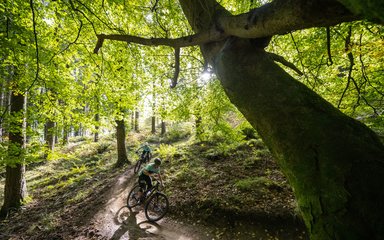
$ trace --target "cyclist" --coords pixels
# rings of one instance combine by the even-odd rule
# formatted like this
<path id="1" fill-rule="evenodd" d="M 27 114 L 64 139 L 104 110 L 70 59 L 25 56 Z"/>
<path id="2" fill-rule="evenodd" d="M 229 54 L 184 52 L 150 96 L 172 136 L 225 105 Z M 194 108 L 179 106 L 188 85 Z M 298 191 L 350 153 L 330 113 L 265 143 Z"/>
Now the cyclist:
<path id="1" fill-rule="evenodd" d="M 142 196 L 145 191 L 152 188 L 152 182 L 151 177 L 154 176 L 158 177 L 160 181 L 160 184 L 163 185 L 161 176 L 160 171 L 161 159 L 159 158 L 155 158 L 153 162 L 148 164 L 142 169 L 140 171 L 138 175 L 139 176 L 139 180 L 140 190 L 138 193 L 139 200 Z"/>
<path id="2" fill-rule="evenodd" d="M 151 154 L 152 151 L 151 148 L 150 148 L 148 143 L 146 143 L 148 142 L 144 143 L 141 147 L 136 150 L 136 153 L 138 153 L 142 148 L 141 159 L 145 159 L 145 158 L 147 155 L 149 160 L 152 156 L 152 152 Z"/>

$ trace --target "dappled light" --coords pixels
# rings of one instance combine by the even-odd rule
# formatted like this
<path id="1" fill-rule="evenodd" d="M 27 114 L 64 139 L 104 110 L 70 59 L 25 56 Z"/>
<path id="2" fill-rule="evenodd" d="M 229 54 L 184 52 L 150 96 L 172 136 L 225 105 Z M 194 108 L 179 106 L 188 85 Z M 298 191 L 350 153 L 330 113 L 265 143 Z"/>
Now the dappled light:
<path id="1" fill-rule="evenodd" d="M 61 240 L 150 239 L 185 240 L 251 239 L 318 240 L 381 240 L 384 236 L 384 197 L 382 177 L 384 173 L 384 60 L 384 7 L 380 0 L 312 0 L 264 0 L 246 1 L 224 0 L 116 0 L 100 1 L 84 0 L 54 1 L 12 0 L 1 3 L 0 75 L 0 239 Z"/>

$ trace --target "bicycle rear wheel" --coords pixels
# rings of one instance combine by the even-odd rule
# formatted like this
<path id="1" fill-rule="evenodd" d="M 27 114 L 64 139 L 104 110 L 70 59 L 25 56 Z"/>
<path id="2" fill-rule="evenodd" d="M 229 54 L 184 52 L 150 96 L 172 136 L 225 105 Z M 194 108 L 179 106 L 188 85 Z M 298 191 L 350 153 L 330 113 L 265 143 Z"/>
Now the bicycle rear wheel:
<path id="1" fill-rule="evenodd" d="M 157 192 L 158 193 L 153 194 L 148 200 L 145 206 L 145 214 L 148 220 L 151 221 L 157 221 L 164 217 L 167 212 L 169 207 L 169 203 L 168 199 L 165 194 Z"/>
<path id="2" fill-rule="evenodd" d="M 134 173 L 137 173 L 140 169 L 142 162 L 142 160 L 140 159 L 136 162 L 134 170 Z"/>
<path id="3" fill-rule="evenodd" d="M 138 184 L 134 186 L 129 193 L 127 199 L 127 206 L 128 208 L 132 208 L 140 204 L 140 198 L 138 196 L 138 192 L 140 191 L 140 187 Z"/>

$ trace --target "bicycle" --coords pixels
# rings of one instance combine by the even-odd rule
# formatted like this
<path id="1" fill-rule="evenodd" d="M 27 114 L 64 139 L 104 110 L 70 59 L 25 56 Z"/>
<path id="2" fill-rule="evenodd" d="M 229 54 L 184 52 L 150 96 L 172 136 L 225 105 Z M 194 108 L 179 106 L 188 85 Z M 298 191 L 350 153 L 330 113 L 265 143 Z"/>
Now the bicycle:
<path id="1" fill-rule="evenodd" d="M 168 211 L 169 207 L 169 203 L 168 199 L 166 195 L 160 191 L 160 184 L 159 180 L 155 179 L 155 182 L 152 188 L 148 189 L 143 193 L 141 198 L 138 197 L 138 193 L 140 190 L 139 184 L 136 184 L 131 190 L 128 195 L 127 200 L 127 208 L 131 209 L 141 204 L 144 204 L 144 209 L 146 218 L 150 221 L 154 222 L 159 220 L 165 216 Z"/>
<path id="2" fill-rule="evenodd" d="M 139 156 L 139 161 L 138 159 L 135 165 L 134 172 L 135 173 L 137 173 L 140 169 L 141 165 L 143 165 L 148 162 L 149 162 L 150 158 L 150 153 L 148 152 L 145 153 L 143 157 L 143 155 L 140 155 L 140 153 L 136 152 Z"/>

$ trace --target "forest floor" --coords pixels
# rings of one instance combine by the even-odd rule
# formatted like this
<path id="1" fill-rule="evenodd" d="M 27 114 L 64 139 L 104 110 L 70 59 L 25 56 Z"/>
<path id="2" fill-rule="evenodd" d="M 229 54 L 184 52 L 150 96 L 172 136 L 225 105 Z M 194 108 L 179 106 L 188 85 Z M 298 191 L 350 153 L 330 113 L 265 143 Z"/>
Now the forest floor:
<path id="1" fill-rule="evenodd" d="M 140 210 L 129 211 L 125 206 L 127 193 L 137 179 L 131 165 L 120 168 L 112 168 L 116 158 L 116 150 L 113 139 L 106 139 L 98 143 L 83 141 L 74 142 L 52 155 L 49 160 L 33 164 L 28 167 L 26 175 L 30 197 L 22 210 L 11 212 L 8 218 L 0 222 L 0 239 L 37 239 L 41 240 L 68 239 L 229 239 L 307 239 L 303 224 L 297 214 L 295 201 L 287 181 L 278 169 L 273 159 L 260 140 L 252 140 L 236 145 L 223 147 L 210 143 L 194 143 L 187 140 L 160 145 L 157 141 L 149 141 L 153 148 L 158 150 L 155 154 L 163 158 L 162 168 L 164 172 L 166 190 L 170 203 L 170 212 L 165 218 L 156 223 L 148 223 Z M 132 153 L 139 143 L 146 140 L 144 136 L 130 136 L 127 144 L 128 152 Z M 5 179 L 0 176 L 0 187 Z M 129 158 L 135 161 L 135 156 L 131 154 Z"/>

